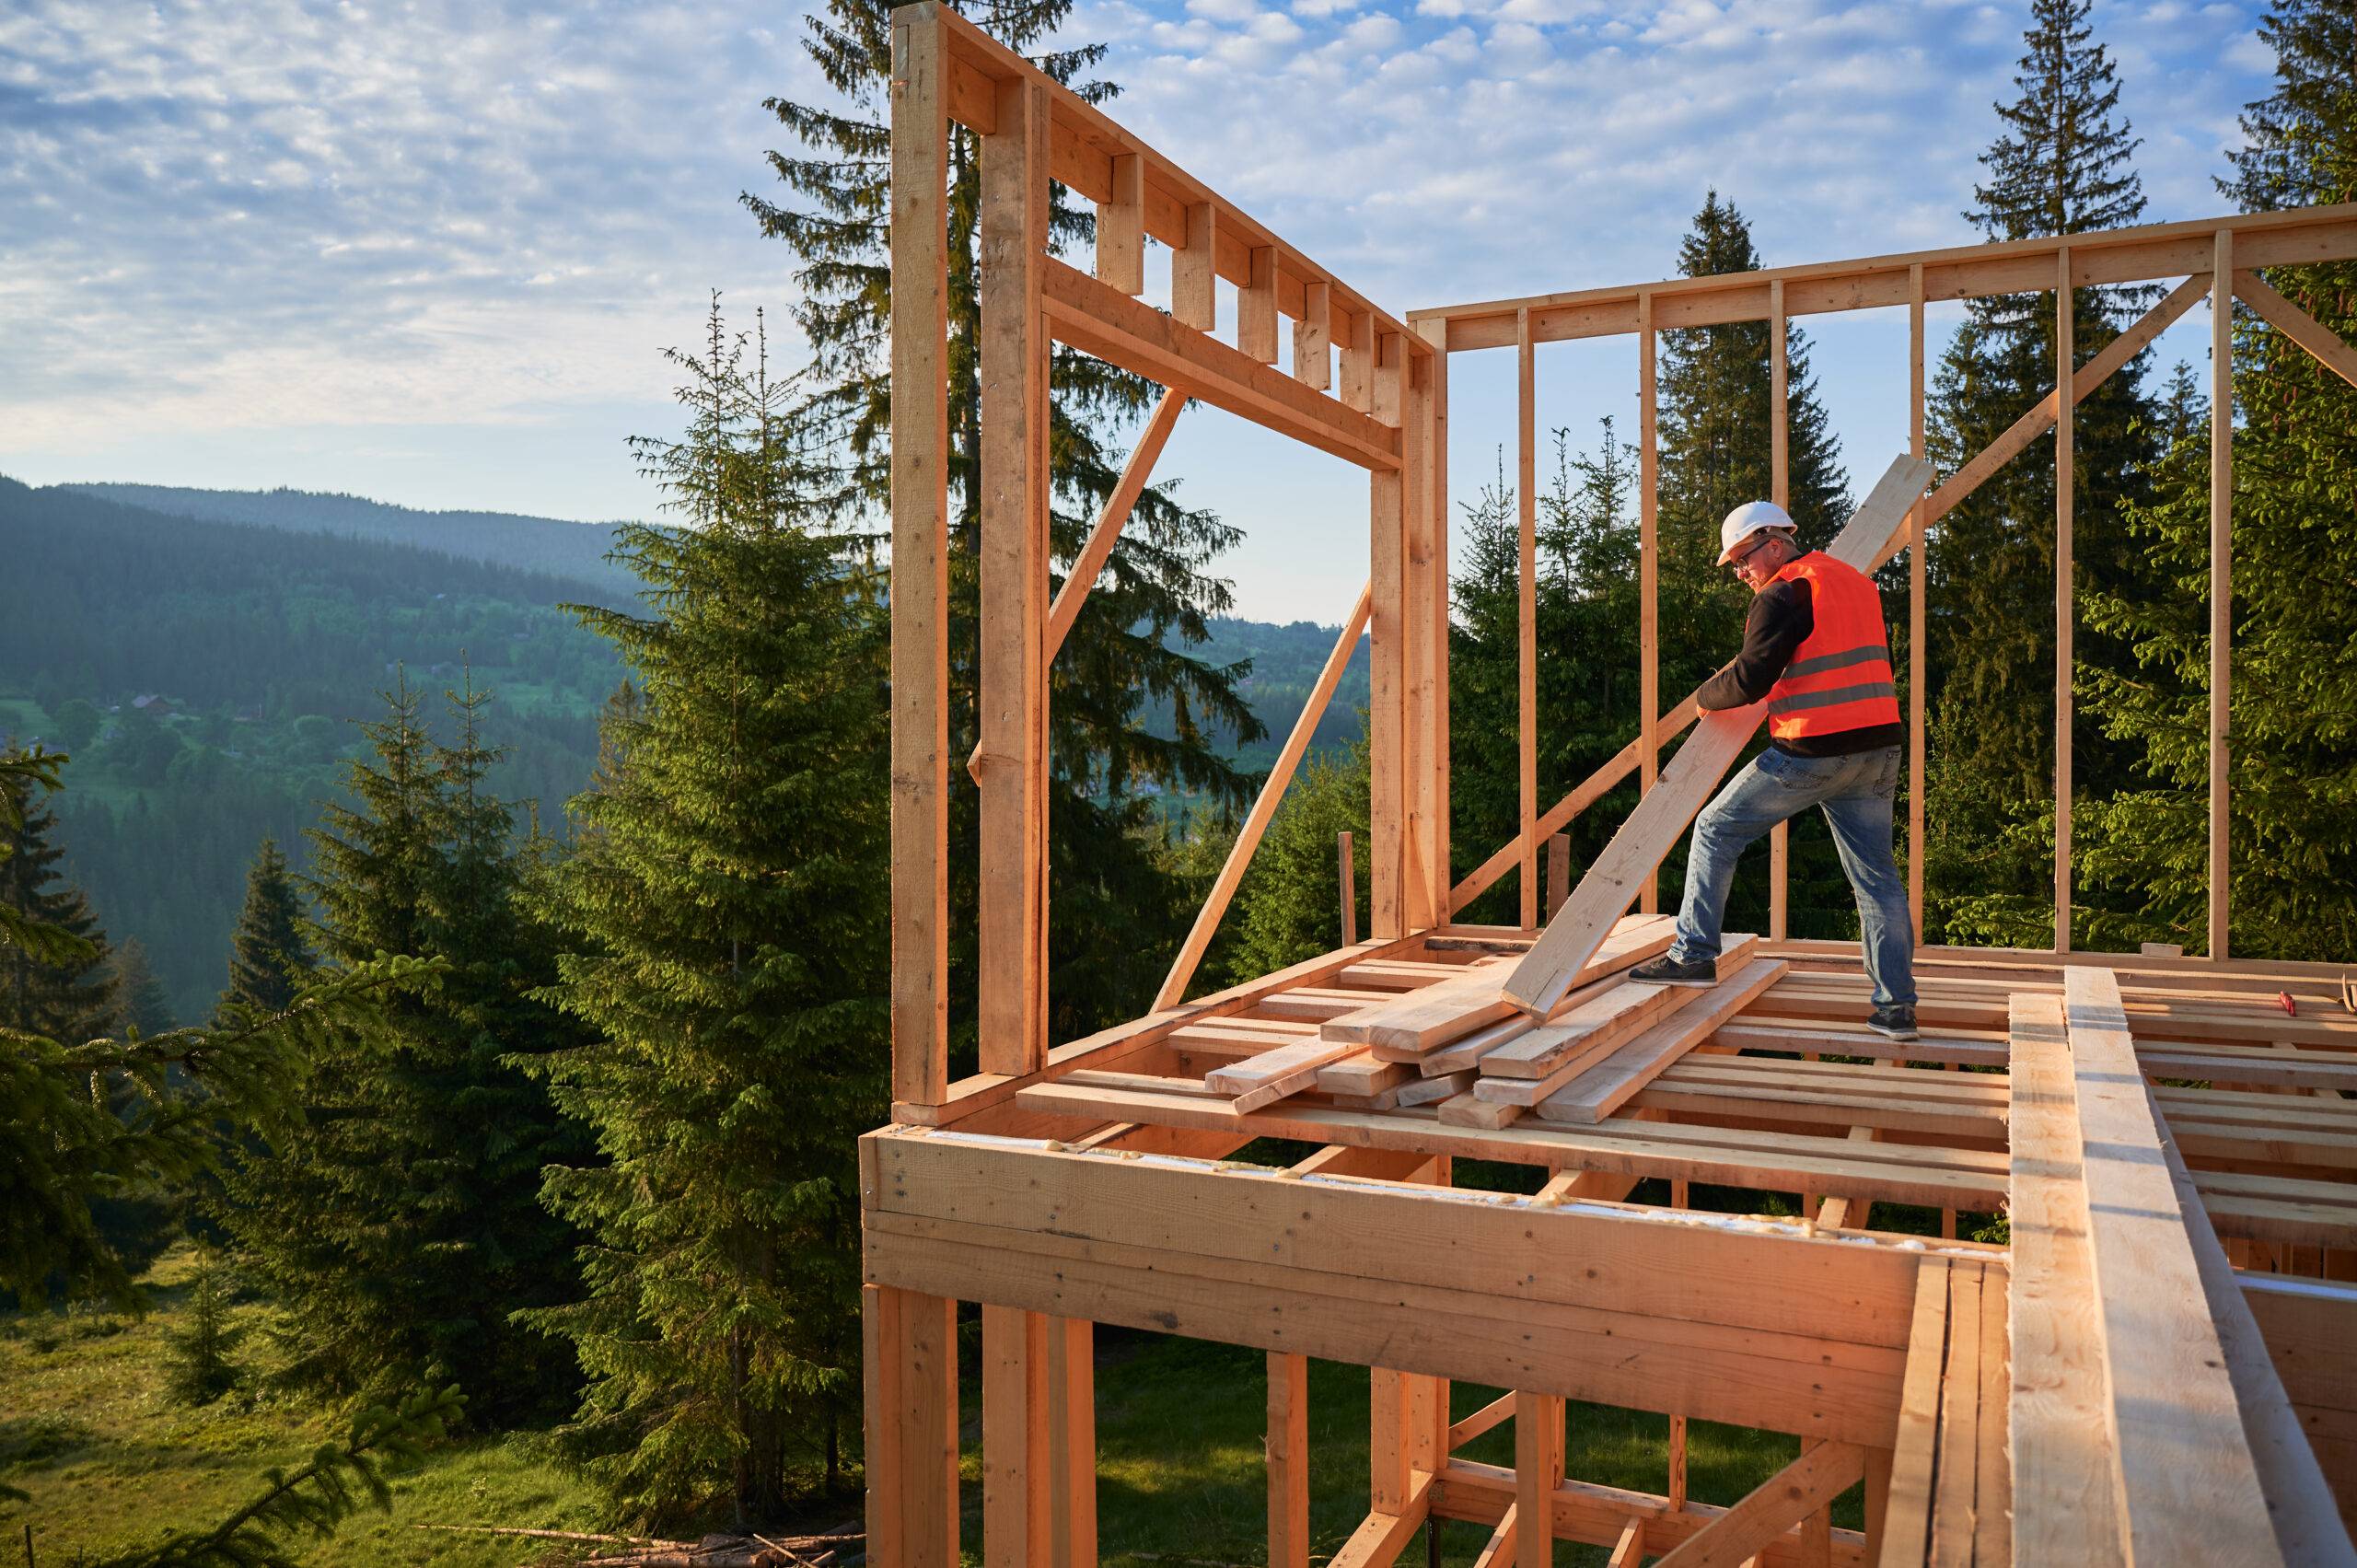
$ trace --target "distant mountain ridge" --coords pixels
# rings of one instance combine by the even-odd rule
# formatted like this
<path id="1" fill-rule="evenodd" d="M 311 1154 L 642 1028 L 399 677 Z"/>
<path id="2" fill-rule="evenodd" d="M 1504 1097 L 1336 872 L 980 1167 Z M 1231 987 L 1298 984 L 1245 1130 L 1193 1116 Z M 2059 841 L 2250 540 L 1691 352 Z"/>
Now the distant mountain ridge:
<path id="1" fill-rule="evenodd" d="M 87 482 L 46 487 L 87 494 L 172 517 L 275 528 L 285 531 L 374 540 L 410 545 L 458 557 L 574 579 L 594 586 L 626 603 L 635 594 L 638 580 L 627 569 L 605 559 L 617 544 L 621 522 L 584 523 L 532 516 L 469 510 L 422 510 L 340 493 L 316 493 L 283 487 L 266 491 L 235 491 L 117 482 Z"/>

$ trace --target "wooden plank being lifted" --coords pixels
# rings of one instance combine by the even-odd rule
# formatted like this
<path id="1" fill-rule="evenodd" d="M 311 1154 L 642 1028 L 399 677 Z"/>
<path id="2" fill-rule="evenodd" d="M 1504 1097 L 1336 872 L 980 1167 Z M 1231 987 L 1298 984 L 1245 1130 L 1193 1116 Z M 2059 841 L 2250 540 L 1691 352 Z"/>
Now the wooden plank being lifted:
<path id="1" fill-rule="evenodd" d="M 1526 1011 L 1543 1017 L 1560 1002 L 1749 740 L 1766 713 L 1765 703 L 1703 715 L 1653 791 L 1645 796 L 1505 982 L 1504 992 Z M 1826 552 L 1857 569 L 1867 570 L 1901 527 L 1933 471 L 1926 459 L 1903 457 L 1896 459 Z"/>

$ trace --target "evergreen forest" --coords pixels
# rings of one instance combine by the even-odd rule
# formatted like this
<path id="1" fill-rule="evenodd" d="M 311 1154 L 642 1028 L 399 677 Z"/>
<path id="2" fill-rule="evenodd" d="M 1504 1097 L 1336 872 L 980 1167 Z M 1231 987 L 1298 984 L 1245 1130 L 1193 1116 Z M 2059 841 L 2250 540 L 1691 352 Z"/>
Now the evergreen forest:
<path id="1" fill-rule="evenodd" d="M 0 483 L 0 1514 L 99 1568 L 290 1568 L 297 1562 L 516 1562 L 515 1542 L 409 1534 L 412 1524 L 508 1524 L 692 1540 L 704 1532 L 819 1530 L 857 1516 L 862 1456 L 858 1133 L 888 1118 L 889 520 L 888 6 L 826 0 L 801 21 L 807 96 L 769 99 L 778 148 L 741 215 L 793 271 L 795 359 L 763 311 L 714 298 L 659 364 L 677 417 L 631 447 L 664 513 L 612 525 L 401 509 L 347 496 Z M 1330 647 L 1334 628 L 1239 620 L 1226 563 L 1239 531 L 1164 477 L 1147 488 L 1052 668 L 1049 993 L 1057 1043 L 1144 1012 Z M 2075 466 L 2077 945 L 2203 944 L 2210 446 L 2207 369 L 2142 353 L 2080 409 Z M 2357 393 L 2254 317 L 2235 323 L 2234 947 L 2242 958 L 2349 956 L 2357 939 Z M 2041 444 L 1941 521 L 1928 551 L 1928 941 L 2039 947 L 2052 941 L 2055 494 Z M 1545 431 L 1536 506 L 1541 805 L 1583 781 L 1637 730 L 1638 459 L 1626 427 Z M 1258 1354 L 1109 1333 L 1134 1392 L 1105 1406 L 1106 1551 L 1156 1562 L 1259 1562 Z M 1770 489 L 1770 333 L 1745 322 L 1662 334 L 1658 389 L 1661 691 L 1675 703 L 1737 646 L 1748 596 L 1715 561 L 1719 518 Z M 2114 53 L 2089 0 L 2026 0 L 2021 59 L 1958 213 L 1988 241 L 2150 220 Z M 1514 833 L 1519 504 L 1501 455 L 1494 479 L 1458 466 L 1451 579 L 1452 844 L 1460 877 Z M 1194 982 L 1203 992 L 1337 946 L 1336 834 L 1368 825 L 1362 648 Z M 2357 18 L 2340 0 L 2277 0 L 2258 31 L 2276 75 L 2215 171 L 2220 209 L 2357 202 Z M 952 127 L 950 755 L 978 739 L 977 157 Z M 1952 473 L 2051 386 L 2055 299 L 2035 294 L 1971 302 L 1930 368 L 1929 454 Z M 1075 557 L 1158 388 L 1059 347 L 1050 446 L 1057 575 Z M 1787 342 L 1789 495 L 1804 545 L 1824 543 L 1891 454 L 1842 449 L 1805 324 Z M 1087 98 L 1113 96 L 1102 46 L 1069 44 L 1070 0 L 959 7 Z M 1763 267 L 1749 219 L 1775 192 L 1704 188 L 1666 271 L 1695 276 Z M 1857 912 L 1821 822 L 1793 836 L 1793 934 L 1854 939 Z M 953 995 L 974 994 L 979 810 L 961 768 L 950 807 Z M 2270 269 L 2270 284 L 2343 337 L 2357 338 L 2357 263 Z M 1788 1458 L 1713 1434 L 1697 1438 L 1695 1495 L 1731 1501 Z M 2074 300 L 2081 364 L 2134 321 L 2149 292 L 2089 287 Z M 1661 1436 L 1596 1418 L 1583 1475 L 1657 1461 Z M 1635 801 L 1631 783 L 1572 822 L 1573 866 L 1588 862 Z M 1353 1388 L 1319 1370 L 1319 1440 L 1348 1459 Z M 1729 929 L 1766 930 L 1765 845 L 1739 877 Z M 1348 1528 L 1364 1469 L 1318 1480 L 1318 1519 Z M 1093 216 L 1060 189 L 1051 233 L 1085 252 Z M 972 1010 L 952 1007 L 952 1075 L 974 1066 Z M 1904 670 L 1905 561 L 1881 585 Z M 355 1521 L 404 1475 L 400 1531 Z M 1467 918 L 1515 919 L 1510 877 Z M 1176 1454 L 1163 1484 L 1132 1474 L 1141 1455 Z"/>

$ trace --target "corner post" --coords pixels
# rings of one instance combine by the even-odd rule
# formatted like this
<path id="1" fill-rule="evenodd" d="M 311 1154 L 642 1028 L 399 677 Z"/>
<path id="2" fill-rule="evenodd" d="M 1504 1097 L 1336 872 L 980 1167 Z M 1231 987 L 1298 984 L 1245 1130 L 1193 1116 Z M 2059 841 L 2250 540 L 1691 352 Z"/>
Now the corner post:
<path id="1" fill-rule="evenodd" d="M 2209 864 L 2208 951 L 2213 963 L 2229 957 L 2230 870 L 2228 800 L 2232 569 L 2231 529 L 2233 389 L 2232 368 L 2233 230 L 2221 228 L 2215 234 L 2212 293 L 2212 471 L 2211 540 L 2212 567 L 2209 732 Z"/>

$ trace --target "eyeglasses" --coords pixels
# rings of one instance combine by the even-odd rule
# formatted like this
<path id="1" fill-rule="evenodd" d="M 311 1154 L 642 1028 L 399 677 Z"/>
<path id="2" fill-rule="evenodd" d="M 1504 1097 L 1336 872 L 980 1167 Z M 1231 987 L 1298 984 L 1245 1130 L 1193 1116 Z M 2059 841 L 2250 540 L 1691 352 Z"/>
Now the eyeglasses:
<path id="1" fill-rule="evenodd" d="M 1763 530 L 1755 541 L 1739 554 L 1733 555 L 1728 562 L 1730 568 L 1739 574 L 1749 564 L 1753 558 L 1769 545 L 1774 538 L 1773 534 Z"/>

